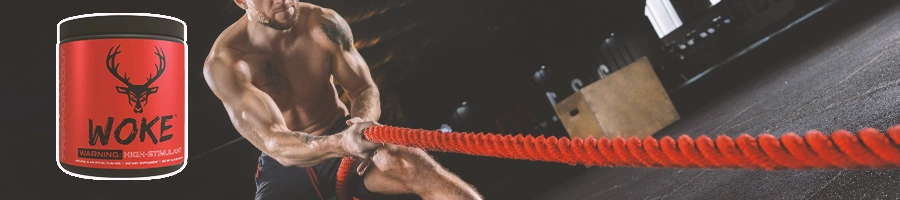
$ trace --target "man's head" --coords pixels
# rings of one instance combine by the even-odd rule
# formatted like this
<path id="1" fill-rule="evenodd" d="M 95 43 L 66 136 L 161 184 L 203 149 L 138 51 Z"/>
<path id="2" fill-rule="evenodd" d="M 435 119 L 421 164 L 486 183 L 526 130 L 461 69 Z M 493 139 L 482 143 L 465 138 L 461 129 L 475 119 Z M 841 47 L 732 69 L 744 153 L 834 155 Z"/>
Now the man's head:
<path id="1" fill-rule="evenodd" d="M 295 23 L 299 20 L 299 10 L 297 7 L 296 0 L 234 0 L 237 5 L 246 11 L 250 20 L 278 30 L 286 30 L 292 28 Z"/>

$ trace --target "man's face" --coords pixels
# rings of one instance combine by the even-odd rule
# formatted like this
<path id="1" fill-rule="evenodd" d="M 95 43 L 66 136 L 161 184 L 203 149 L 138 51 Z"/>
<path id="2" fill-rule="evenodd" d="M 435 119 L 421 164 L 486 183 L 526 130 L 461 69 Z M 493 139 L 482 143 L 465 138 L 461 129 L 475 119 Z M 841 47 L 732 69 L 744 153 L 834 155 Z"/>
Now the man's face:
<path id="1" fill-rule="evenodd" d="M 279 30 L 286 30 L 292 28 L 293 26 L 299 18 L 299 9 L 296 8 L 297 5 L 295 0 L 246 0 L 247 10 L 251 20 L 255 21 L 269 27 Z"/>

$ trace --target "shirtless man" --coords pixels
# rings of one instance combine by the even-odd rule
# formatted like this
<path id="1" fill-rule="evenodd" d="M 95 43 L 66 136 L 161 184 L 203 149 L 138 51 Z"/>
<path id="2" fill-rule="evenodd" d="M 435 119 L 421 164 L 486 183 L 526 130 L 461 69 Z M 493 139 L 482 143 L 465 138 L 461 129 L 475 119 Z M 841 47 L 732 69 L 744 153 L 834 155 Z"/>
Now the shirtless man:
<path id="1" fill-rule="evenodd" d="M 475 189 L 442 167 L 425 152 L 420 149 L 371 142 L 362 138 L 362 130 L 377 123 L 380 113 L 379 93 L 372 79 L 367 65 L 354 46 L 350 29 L 346 21 L 333 10 L 291 0 L 234 0 L 247 14 L 222 32 L 211 49 L 204 66 L 204 76 L 210 88 L 224 105 L 236 130 L 262 152 L 256 176 L 256 199 L 329 199 L 335 195 L 336 172 L 342 157 L 353 156 L 363 161 L 355 163 L 357 171 L 350 179 L 350 190 L 357 197 L 402 194 L 414 194 L 426 199 L 482 199 Z M 333 81 L 339 83 L 352 99 L 350 111 L 339 100 Z"/>

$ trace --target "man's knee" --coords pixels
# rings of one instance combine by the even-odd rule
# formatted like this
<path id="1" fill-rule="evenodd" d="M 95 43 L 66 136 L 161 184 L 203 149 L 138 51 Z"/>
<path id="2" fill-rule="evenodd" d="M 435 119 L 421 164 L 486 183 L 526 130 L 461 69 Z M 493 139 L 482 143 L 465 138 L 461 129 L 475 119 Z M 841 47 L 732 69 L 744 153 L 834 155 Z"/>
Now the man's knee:
<path id="1" fill-rule="evenodd" d="M 479 195 L 471 186 L 464 182 L 441 166 L 428 154 L 424 151 L 420 149 L 401 146 L 387 145 L 377 151 L 372 160 L 375 168 L 369 168 L 364 177 L 364 181 L 368 189 L 374 192 L 386 194 L 403 194 L 414 193 L 423 197 L 423 199 L 445 199 L 446 197 L 457 196 L 461 199 L 482 199 Z"/>
<path id="2" fill-rule="evenodd" d="M 363 175 L 363 180 L 366 188 L 370 191 L 381 194 L 403 194 L 414 193 L 417 185 L 421 184 L 419 181 L 425 180 L 428 175 L 427 171 L 429 167 L 424 165 L 430 157 L 423 150 L 400 146 L 390 145 L 387 145 L 377 150 L 369 165 Z"/>
<path id="3" fill-rule="evenodd" d="M 427 153 L 421 149 L 402 146 L 389 145 L 384 147 L 376 153 L 375 158 L 372 159 L 376 164 L 377 167 L 387 170 L 391 175 L 401 179 L 411 178 L 428 173 L 432 173 L 441 168 Z"/>

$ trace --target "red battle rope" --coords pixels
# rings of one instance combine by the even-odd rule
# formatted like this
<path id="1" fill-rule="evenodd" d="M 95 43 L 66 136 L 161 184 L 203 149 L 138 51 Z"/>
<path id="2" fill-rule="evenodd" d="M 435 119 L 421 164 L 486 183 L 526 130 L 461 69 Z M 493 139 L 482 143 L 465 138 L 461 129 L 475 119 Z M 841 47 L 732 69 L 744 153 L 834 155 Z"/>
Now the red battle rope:
<path id="1" fill-rule="evenodd" d="M 350 171 L 351 164 L 355 162 L 355 158 L 351 156 L 348 156 L 343 158 L 339 166 L 336 179 L 336 196 L 338 200 L 352 200 L 350 199 L 356 200 L 356 198 L 353 198 L 349 192 L 347 192 L 347 176 L 349 176 L 351 172 Z"/>
<path id="2" fill-rule="evenodd" d="M 802 136 L 792 133 L 787 133 L 778 138 L 770 134 L 763 134 L 755 138 L 747 134 L 743 134 L 734 139 L 728 136 L 720 135 L 714 139 L 704 135 L 694 139 L 684 134 L 676 139 L 666 136 L 659 140 L 649 136 L 641 140 L 636 137 L 607 139 L 554 137 L 488 134 L 480 133 L 444 133 L 437 131 L 385 126 L 374 126 L 366 129 L 364 134 L 369 141 L 420 148 L 433 151 L 452 152 L 473 155 L 526 160 L 614 167 L 618 166 L 635 167 L 679 168 L 718 168 L 775 170 L 794 169 L 854 169 L 893 168 L 900 167 L 900 124 L 888 129 L 886 135 L 873 128 L 862 129 L 856 135 L 845 130 L 837 130 L 828 135 L 816 130 L 811 130 Z M 338 194 L 342 200 L 349 197 L 344 191 L 346 182 L 343 178 L 349 173 L 350 159 L 345 158 L 338 172 Z"/>

